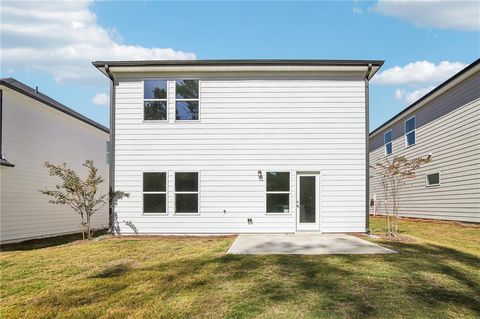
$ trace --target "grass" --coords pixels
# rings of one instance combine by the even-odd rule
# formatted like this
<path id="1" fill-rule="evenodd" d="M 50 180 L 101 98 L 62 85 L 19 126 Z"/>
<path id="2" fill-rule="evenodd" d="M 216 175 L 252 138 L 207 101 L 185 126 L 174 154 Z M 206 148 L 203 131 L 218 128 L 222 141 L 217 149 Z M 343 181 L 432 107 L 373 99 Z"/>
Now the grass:
<path id="1" fill-rule="evenodd" d="M 401 242 L 381 240 L 377 242 L 400 253 L 391 255 L 297 256 L 241 256 L 225 255 L 225 251 L 233 241 L 234 237 L 196 238 L 189 237 L 141 238 L 119 238 L 85 243 L 77 242 L 30 250 L 5 251 L 0 254 L 1 284 L 0 317 L 6 318 L 277 318 L 480 318 L 480 227 L 448 223 L 435 223 L 405 220 L 401 222 L 402 235 L 411 237 L 412 241 Z M 384 232 L 384 221 L 380 218 L 372 218 L 372 231 L 378 234 Z"/>

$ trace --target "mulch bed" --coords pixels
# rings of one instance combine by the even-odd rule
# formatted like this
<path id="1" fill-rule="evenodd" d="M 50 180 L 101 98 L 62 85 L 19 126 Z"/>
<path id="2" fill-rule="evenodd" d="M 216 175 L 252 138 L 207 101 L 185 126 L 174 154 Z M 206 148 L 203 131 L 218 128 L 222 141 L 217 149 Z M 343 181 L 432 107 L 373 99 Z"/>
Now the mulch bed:
<path id="1" fill-rule="evenodd" d="M 353 234 L 353 235 L 359 238 L 364 239 L 368 238 L 371 239 L 382 241 L 403 242 L 404 243 L 416 242 L 417 241 L 413 238 L 409 236 L 401 235 L 397 235 L 397 237 L 394 237 L 388 236 L 384 234 L 372 234 L 358 233 Z"/>

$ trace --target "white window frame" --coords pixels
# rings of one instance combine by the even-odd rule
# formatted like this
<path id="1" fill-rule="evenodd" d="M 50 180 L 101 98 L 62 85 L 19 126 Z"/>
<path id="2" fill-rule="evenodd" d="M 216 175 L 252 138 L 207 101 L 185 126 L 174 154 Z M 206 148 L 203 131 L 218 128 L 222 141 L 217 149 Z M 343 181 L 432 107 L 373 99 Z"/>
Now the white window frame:
<path id="1" fill-rule="evenodd" d="M 183 122 L 187 123 L 192 122 L 190 123 L 200 122 L 201 116 L 201 103 L 200 99 L 201 93 L 200 89 L 201 85 L 201 80 L 197 78 L 178 78 L 174 80 L 174 106 L 174 121 L 177 122 Z M 183 80 L 194 80 L 198 81 L 198 98 L 194 99 L 177 99 L 176 94 L 176 83 L 177 81 L 181 81 Z M 179 102 L 193 102 L 197 101 L 198 103 L 198 119 L 194 120 L 178 120 L 176 117 L 176 103 Z"/>
<path id="2" fill-rule="evenodd" d="M 199 171 L 195 171 L 190 170 L 186 171 L 175 171 L 173 174 L 173 187 L 174 191 L 173 206 L 174 210 L 173 211 L 174 215 L 200 215 L 201 202 L 200 201 L 200 180 L 201 180 L 200 176 L 201 172 Z M 176 190 L 176 173 L 197 173 L 197 179 L 198 177 L 197 186 L 197 192 L 189 191 L 185 192 L 181 192 Z M 176 212 L 176 195 L 179 194 L 197 194 L 197 212 Z"/>
<path id="3" fill-rule="evenodd" d="M 265 171 L 265 214 L 270 215 L 280 215 L 284 216 L 293 214 L 291 207 L 291 182 L 292 174 L 290 171 L 274 170 L 276 171 L 270 170 L 269 171 Z M 289 175 L 289 191 L 268 191 L 267 187 L 268 185 L 267 181 L 268 179 L 268 173 L 288 173 Z M 267 201 L 268 194 L 288 194 L 289 201 L 288 204 L 288 211 L 287 213 L 283 212 L 284 213 L 278 212 L 268 212 L 268 208 Z"/>
<path id="4" fill-rule="evenodd" d="M 414 115 L 404 121 L 404 131 L 405 133 L 404 138 L 405 148 L 407 148 L 416 145 L 416 116 Z M 414 143 L 409 145 L 408 144 L 408 139 L 407 135 L 412 132 L 414 133 L 415 139 Z M 407 132 L 407 122 L 412 119 L 414 119 L 414 128 L 411 130 Z"/>
<path id="5" fill-rule="evenodd" d="M 168 179 L 169 181 L 168 175 L 169 175 L 167 171 L 143 171 L 142 174 L 142 215 L 151 216 L 163 216 L 168 215 L 168 201 L 169 203 L 168 196 Z M 165 190 L 164 192 L 158 191 L 150 191 L 146 192 L 143 190 L 144 174 L 147 173 L 165 173 Z M 165 194 L 165 212 L 145 212 L 144 201 L 144 194 Z"/>
<path id="6" fill-rule="evenodd" d="M 390 130 L 386 131 L 383 136 L 384 138 L 383 145 L 384 143 L 384 155 L 387 156 L 392 155 L 393 153 L 393 132 L 391 128 Z M 385 136 L 390 132 L 391 134 L 391 138 L 390 142 L 386 143 L 385 140 Z M 391 153 L 388 154 L 387 151 L 387 144 L 391 144 Z"/>
<path id="7" fill-rule="evenodd" d="M 145 78 L 142 82 L 142 118 L 143 122 L 152 123 L 168 123 L 169 115 L 169 80 L 165 78 Z M 165 99 L 145 99 L 145 81 L 156 81 L 154 80 L 161 81 L 165 81 L 166 83 L 166 92 L 167 94 Z M 162 102 L 166 102 L 166 119 L 164 120 L 146 120 L 145 117 L 145 102 L 157 102 L 155 101 Z"/>
<path id="8" fill-rule="evenodd" d="M 436 171 L 432 172 L 426 173 L 425 178 L 425 183 L 426 187 L 436 187 L 441 185 L 441 172 L 439 171 Z M 429 184 L 428 179 L 428 175 L 438 174 L 439 178 L 439 180 L 438 184 Z"/>

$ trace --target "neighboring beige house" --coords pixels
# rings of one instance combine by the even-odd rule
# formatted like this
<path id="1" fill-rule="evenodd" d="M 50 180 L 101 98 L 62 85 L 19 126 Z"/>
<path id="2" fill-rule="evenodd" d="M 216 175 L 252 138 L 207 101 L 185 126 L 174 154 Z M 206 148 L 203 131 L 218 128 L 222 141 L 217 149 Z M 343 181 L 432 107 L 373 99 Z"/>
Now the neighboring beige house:
<path id="1" fill-rule="evenodd" d="M 392 159 L 396 156 L 405 156 L 409 159 L 430 154 L 433 161 L 417 171 L 416 179 L 408 180 L 401 193 L 400 216 L 409 217 L 454 220 L 469 222 L 480 222 L 480 58 L 375 130 L 370 135 L 370 165 L 381 162 L 387 158 Z M 376 199 L 377 212 L 384 213 L 383 190 L 380 178 L 371 171 L 370 196 Z M 373 207 L 369 212 L 373 213 Z"/>
<path id="2" fill-rule="evenodd" d="M 92 159 L 105 180 L 102 191 L 108 192 L 108 169 L 106 148 L 109 137 L 109 129 L 72 110 L 56 101 L 14 79 L 0 79 L 0 151 L 1 155 L 0 172 L 0 243 L 16 242 L 36 238 L 72 233 L 80 231 L 80 217 L 68 207 L 50 204 L 47 197 L 38 191 L 46 187 L 53 187 L 59 182 L 57 178 L 49 176 L 48 171 L 42 164 L 46 161 L 60 164 L 65 162 L 77 172 L 84 173 L 86 169 L 81 165 L 88 159 Z M 107 228 L 109 223 L 108 206 L 92 216 L 93 228 Z"/>

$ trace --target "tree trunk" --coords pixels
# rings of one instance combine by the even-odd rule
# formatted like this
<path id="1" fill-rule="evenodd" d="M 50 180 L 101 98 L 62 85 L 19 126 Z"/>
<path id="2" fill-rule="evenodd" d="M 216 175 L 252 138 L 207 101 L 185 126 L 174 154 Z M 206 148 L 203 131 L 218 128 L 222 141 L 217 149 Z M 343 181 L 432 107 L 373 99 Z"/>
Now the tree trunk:
<path id="1" fill-rule="evenodd" d="M 82 232 L 82 240 L 85 240 L 85 225 L 84 216 L 82 212 L 81 216 L 82 222 L 81 220 Z"/>
<path id="2" fill-rule="evenodd" d="M 91 214 L 87 213 L 87 236 L 88 240 L 91 240 L 91 226 L 90 222 Z"/>

